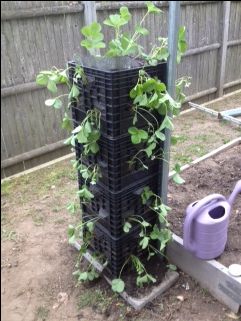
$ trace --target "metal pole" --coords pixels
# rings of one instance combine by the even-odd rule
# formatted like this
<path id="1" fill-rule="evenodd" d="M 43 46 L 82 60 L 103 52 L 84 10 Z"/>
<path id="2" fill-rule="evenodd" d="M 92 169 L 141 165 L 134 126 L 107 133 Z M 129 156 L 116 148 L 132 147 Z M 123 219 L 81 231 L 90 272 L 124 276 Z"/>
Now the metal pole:
<path id="1" fill-rule="evenodd" d="M 168 41 L 169 56 L 168 63 L 168 80 L 167 89 L 169 94 L 175 99 L 175 88 L 177 60 L 177 48 L 178 34 L 180 14 L 180 1 L 169 1 L 169 10 Z M 171 133 L 169 129 L 165 129 L 165 133 L 166 139 L 164 145 L 163 157 L 165 161 L 163 161 L 160 167 L 159 176 L 159 194 L 161 197 L 164 204 L 168 203 L 167 202 L 168 183 L 169 169 L 170 149 Z"/>

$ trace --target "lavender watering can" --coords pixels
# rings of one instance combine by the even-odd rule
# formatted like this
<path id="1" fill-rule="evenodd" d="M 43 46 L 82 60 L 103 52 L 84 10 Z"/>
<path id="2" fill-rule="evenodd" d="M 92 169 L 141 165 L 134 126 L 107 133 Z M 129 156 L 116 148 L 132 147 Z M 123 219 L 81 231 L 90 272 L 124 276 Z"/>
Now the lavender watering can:
<path id="1" fill-rule="evenodd" d="M 199 201 L 194 202 L 189 205 L 186 210 L 186 216 L 184 221 L 183 238 L 183 244 L 185 248 L 194 254 L 197 258 L 208 260 L 213 259 L 219 256 L 223 253 L 227 240 L 227 234 L 230 214 L 232 205 L 238 193 L 241 193 L 241 179 L 236 184 L 234 190 L 228 199 L 219 194 L 213 194 L 206 197 Z"/>

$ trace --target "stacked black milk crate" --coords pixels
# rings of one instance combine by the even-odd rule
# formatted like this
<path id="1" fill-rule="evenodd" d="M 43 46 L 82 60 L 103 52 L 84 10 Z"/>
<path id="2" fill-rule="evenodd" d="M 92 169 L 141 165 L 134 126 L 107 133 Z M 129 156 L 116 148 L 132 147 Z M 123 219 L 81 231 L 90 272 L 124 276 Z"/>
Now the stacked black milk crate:
<path id="1" fill-rule="evenodd" d="M 98 142 L 100 149 L 96 156 L 87 157 L 89 164 L 98 164 L 102 175 L 97 184 L 93 186 L 91 192 L 95 195 L 91 201 L 82 205 L 83 216 L 91 218 L 98 217 L 95 227 L 92 245 L 94 251 L 102 253 L 108 261 L 107 274 L 113 277 L 117 277 L 124 262 L 130 254 L 137 254 L 138 238 L 140 230 L 138 226 L 134 226 L 128 234 L 123 231 L 123 225 L 126 219 L 132 215 L 142 216 L 147 221 L 154 224 L 156 219 L 155 214 L 142 204 L 140 194 L 145 186 L 149 186 L 153 191 L 157 192 L 159 160 L 149 161 L 145 155 L 140 156 L 144 164 L 149 162 L 147 171 L 137 166 L 131 167 L 128 162 L 140 149 L 140 144 L 136 145 L 132 144 L 128 130 L 132 125 L 133 114 L 132 109 L 133 104 L 129 94 L 131 90 L 137 83 L 140 68 L 111 71 L 103 71 L 83 66 L 84 73 L 88 82 L 84 84 L 79 80 L 78 87 L 81 92 L 77 102 L 72 104 L 72 115 L 75 126 L 79 125 L 86 115 L 87 111 L 94 108 L 101 111 L 101 136 Z M 156 66 L 145 67 L 145 71 L 151 76 L 157 78 L 166 84 L 166 64 L 162 63 Z M 146 126 L 144 121 L 139 119 L 135 127 L 140 128 Z M 81 146 L 76 144 L 76 158 L 79 159 L 81 151 Z M 71 61 L 70 81 L 74 73 L 75 63 Z M 79 186 L 84 183 L 79 175 Z"/>

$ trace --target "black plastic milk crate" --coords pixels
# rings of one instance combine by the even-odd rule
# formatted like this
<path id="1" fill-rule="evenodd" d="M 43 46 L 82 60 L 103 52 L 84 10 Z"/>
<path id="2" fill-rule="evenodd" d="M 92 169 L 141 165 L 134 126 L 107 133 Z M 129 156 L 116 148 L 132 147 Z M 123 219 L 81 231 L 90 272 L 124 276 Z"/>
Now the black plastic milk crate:
<path id="1" fill-rule="evenodd" d="M 100 130 L 101 134 L 109 136 L 113 138 L 123 135 L 127 133 L 129 127 L 134 126 L 138 128 L 143 128 L 147 126 L 147 123 L 140 115 L 135 125 L 133 125 L 133 116 L 128 118 L 120 118 L 118 114 L 117 114 L 112 116 L 110 120 L 103 119 L 103 117 L 101 117 L 101 123 Z M 83 112 L 80 108 L 76 107 L 78 106 L 76 103 L 76 106 L 72 104 L 72 114 L 75 127 L 76 127 L 83 121 L 86 116 L 86 112 Z M 155 122 L 153 117 L 151 116 L 147 113 L 144 114 L 145 118 L 149 121 L 153 123 Z M 156 114 L 155 117 L 157 119 L 159 123 L 163 120 L 163 116 Z"/>
<path id="2" fill-rule="evenodd" d="M 102 137 L 99 142 L 100 150 L 96 156 L 89 156 L 87 162 L 88 165 L 93 164 L 98 164 L 100 168 L 102 175 L 100 179 L 100 184 L 103 184 L 112 191 L 119 191 L 125 188 L 134 181 L 141 180 L 150 176 L 150 175 L 157 174 L 159 166 L 159 159 L 151 160 L 147 157 L 146 152 L 142 152 L 138 155 L 138 159 L 132 166 L 129 162 L 140 149 L 144 147 L 144 144 L 133 145 L 130 138 L 129 133 L 119 139 L 107 139 L 106 137 Z M 82 148 L 80 144 L 76 144 L 76 154 L 77 159 L 81 157 Z M 148 170 L 143 168 L 142 163 L 148 166 Z M 161 143 L 160 148 L 164 147 Z"/>
<path id="3" fill-rule="evenodd" d="M 104 217 L 100 215 L 96 215 L 96 213 L 91 211 L 87 204 L 83 204 L 82 207 L 82 211 L 83 219 L 84 221 L 88 221 L 90 219 L 97 219 L 96 223 L 95 224 L 99 226 L 99 225 L 106 229 L 111 236 L 112 237 L 120 237 L 126 234 L 123 230 L 123 227 L 125 222 L 130 216 L 130 215 L 134 217 L 135 213 L 125 212 L 127 213 L 122 213 L 121 218 L 117 217 L 116 217 L 112 214 L 108 213 L 108 215 Z M 146 208 L 146 211 L 142 213 L 135 218 L 138 218 L 141 222 L 141 218 L 145 219 L 144 220 L 152 225 L 156 223 L 157 219 L 157 214 L 153 211 L 149 209 Z M 140 228 L 140 226 L 137 222 L 129 220 L 131 221 L 132 227 L 130 231 L 131 232 L 137 228 L 141 229 Z"/>
<path id="4" fill-rule="evenodd" d="M 135 181 L 126 190 L 116 193 L 110 191 L 97 183 L 96 185 L 89 187 L 94 196 L 94 198 L 90 201 L 84 205 L 84 209 L 88 208 L 88 213 L 94 213 L 96 216 L 107 220 L 111 225 L 115 225 L 118 230 L 123 224 L 123 220 L 127 218 L 132 215 L 137 215 L 142 216 L 148 209 L 147 205 L 142 204 L 141 198 L 141 194 L 145 186 L 149 186 L 151 190 L 155 193 L 157 193 L 158 181 L 156 175 L 140 181 Z M 79 185 L 84 184 L 84 180 L 79 177 L 80 180 Z"/>
<path id="5" fill-rule="evenodd" d="M 130 118 L 132 115 L 131 109 L 132 101 L 129 95 L 130 91 L 137 83 L 139 71 L 143 67 L 122 70 L 108 71 L 99 70 L 82 66 L 88 83 L 85 86 L 79 79 L 78 85 L 80 92 L 78 108 L 80 108 L 85 112 L 96 107 L 101 111 L 103 119 L 110 121 L 114 121 L 113 117 L 119 120 L 126 118 Z M 164 61 L 156 66 L 148 66 L 144 68 L 149 75 L 153 77 L 156 77 L 166 84 L 167 82 L 167 65 Z M 69 62 L 70 71 L 69 76 L 71 82 L 73 81 L 74 69 L 76 66 L 76 62 Z"/>
<path id="6" fill-rule="evenodd" d="M 91 247 L 94 252 L 98 252 L 104 256 L 107 260 L 108 264 L 104 271 L 104 273 L 114 278 L 118 276 L 123 265 L 126 260 L 131 254 L 138 255 L 141 253 L 140 249 L 138 245 L 140 239 L 139 236 L 139 228 L 134 231 L 126 234 L 119 238 L 112 237 L 105 228 L 97 224 L 94 230 L 93 239 Z"/>

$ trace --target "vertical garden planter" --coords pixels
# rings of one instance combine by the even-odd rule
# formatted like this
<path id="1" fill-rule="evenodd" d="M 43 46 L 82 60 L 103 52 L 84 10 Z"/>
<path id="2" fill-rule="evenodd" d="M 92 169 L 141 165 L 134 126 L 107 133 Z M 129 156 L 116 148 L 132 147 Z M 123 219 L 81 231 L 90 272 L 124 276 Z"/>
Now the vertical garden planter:
<path id="1" fill-rule="evenodd" d="M 133 145 L 127 129 L 132 126 L 133 115 L 132 108 L 133 103 L 130 97 L 130 91 L 137 83 L 139 72 L 143 67 L 119 70 L 105 71 L 83 66 L 84 73 L 87 80 L 85 84 L 80 79 L 77 84 L 80 94 L 78 98 L 71 105 L 74 127 L 78 126 L 85 117 L 88 111 L 95 108 L 101 112 L 100 138 L 99 143 L 100 150 L 97 155 L 87 157 L 87 165 L 98 164 L 102 175 L 96 185 L 92 186 L 91 191 L 95 197 L 89 202 L 82 205 L 84 219 L 97 218 L 91 247 L 105 256 L 108 260 L 107 273 L 112 277 L 117 277 L 127 257 L 131 254 L 137 254 L 138 240 L 140 227 L 133 224 L 131 231 L 127 234 L 122 230 L 125 219 L 134 214 L 140 216 L 153 225 L 157 216 L 146 206 L 142 204 L 140 195 L 144 186 L 150 186 L 153 192 L 157 193 L 157 177 L 159 160 L 149 160 L 144 154 L 141 159 L 149 166 L 146 170 L 137 166 L 131 168 L 127 162 L 136 154 L 141 145 Z M 167 84 L 167 63 L 161 63 L 156 66 L 149 66 L 144 69 L 151 77 L 156 77 L 164 83 Z M 76 66 L 76 62 L 69 62 L 69 77 L 72 84 Z M 81 144 L 76 143 L 76 159 L 79 160 L 82 150 Z M 146 122 L 138 119 L 137 128 L 145 128 Z M 83 178 L 79 175 L 79 185 L 84 184 Z M 162 116 L 158 114 L 156 118 L 162 122 Z"/>

